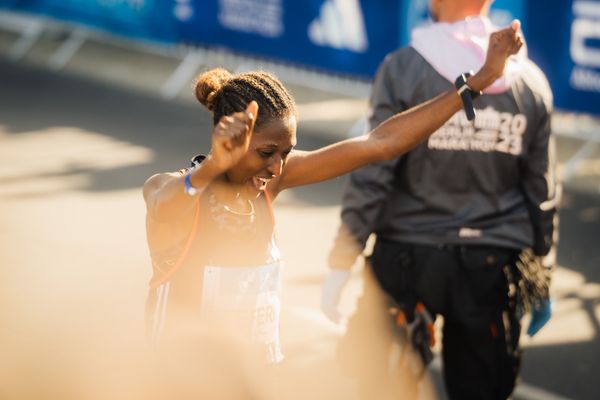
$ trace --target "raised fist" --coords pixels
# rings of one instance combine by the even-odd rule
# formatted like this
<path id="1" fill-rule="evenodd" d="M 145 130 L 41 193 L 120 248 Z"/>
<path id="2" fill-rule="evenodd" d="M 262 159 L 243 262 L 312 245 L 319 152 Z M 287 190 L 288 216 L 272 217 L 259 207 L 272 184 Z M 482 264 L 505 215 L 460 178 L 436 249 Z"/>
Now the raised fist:
<path id="1" fill-rule="evenodd" d="M 211 157 L 220 170 L 225 171 L 238 163 L 248 150 L 258 112 L 258 105 L 255 101 L 251 101 L 244 112 L 238 112 L 222 117 L 214 128 L 212 135 L 212 140 Z"/>

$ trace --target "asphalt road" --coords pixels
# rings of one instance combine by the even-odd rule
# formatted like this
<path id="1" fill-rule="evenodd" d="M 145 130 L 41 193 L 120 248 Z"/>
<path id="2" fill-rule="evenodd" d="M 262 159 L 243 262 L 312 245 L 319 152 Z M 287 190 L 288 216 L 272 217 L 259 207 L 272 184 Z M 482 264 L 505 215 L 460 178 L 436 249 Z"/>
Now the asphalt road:
<path id="1" fill-rule="evenodd" d="M 0 61 L 0 261 L 3 266 L 0 272 L 0 348 L 10 362 L 0 366 L 0 398 L 25 398 L 38 390 L 47 394 L 55 390 L 57 398 L 65 394 L 52 383 L 73 379 L 73 369 L 90 369 L 92 376 L 105 364 L 78 368 L 86 354 L 112 354 L 110 361 L 141 350 L 132 345 L 143 338 L 142 309 L 150 270 L 144 230 L 144 207 L 140 189 L 146 178 L 156 172 L 175 170 L 186 165 L 191 155 L 208 150 L 210 117 L 199 105 L 168 100 L 86 78 Z M 550 324 L 534 339 L 524 338 L 525 352 L 521 384 L 514 398 L 524 399 L 597 399 L 600 366 L 600 196 L 597 191 L 566 185 L 560 228 L 559 268 L 554 281 L 555 315 Z M 332 359 L 338 330 L 318 313 L 318 289 L 326 272 L 326 255 L 337 226 L 338 205 L 344 177 L 325 183 L 292 191 L 276 201 L 279 237 L 287 263 L 284 285 L 284 307 L 289 311 L 283 326 L 284 341 L 291 366 L 312 381 L 308 386 L 303 378 L 291 384 L 294 390 L 316 398 L 314 390 L 330 391 L 347 399 L 353 392 L 336 370 Z M 320 133 L 315 123 L 304 129 L 300 121 L 298 149 L 310 149 L 329 143 L 331 138 Z M 357 272 L 343 298 L 344 309 L 350 313 L 361 284 Z M 85 387 L 100 397 L 102 383 L 94 382 Z M 432 369 L 433 386 L 439 386 L 439 368 Z M 334 390 L 322 381 L 341 383 Z M 104 379 L 117 387 L 117 380 Z"/>

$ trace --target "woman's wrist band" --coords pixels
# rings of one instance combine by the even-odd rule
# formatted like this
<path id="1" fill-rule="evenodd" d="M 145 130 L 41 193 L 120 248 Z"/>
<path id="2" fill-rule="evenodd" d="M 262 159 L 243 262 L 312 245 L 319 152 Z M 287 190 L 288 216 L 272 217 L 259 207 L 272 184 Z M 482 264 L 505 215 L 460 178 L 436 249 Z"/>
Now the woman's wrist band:
<path id="1" fill-rule="evenodd" d="M 474 91 L 468 86 L 467 81 L 468 77 L 472 76 L 472 72 L 467 72 L 460 75 L 455 81 L 455 86 L 459 95 L 461 98 L 466 115 L 468 120 L 471 121 L 475 119 L 476 113 L 473 104 L 473 100 L 477 97 L 483 93 L 480 91 Z"/>
<path id="2" fill-rule="evenodd" d="M 184 185 L 185 185 L 184 189 L 185 193 L 191 196 L 195 196 L 199 193 L 198 189 L 192 186 L 191 181 L 191 173 L 193 172 L 188 172 L 190 173 L 187 173 L 184 179 Z"/>

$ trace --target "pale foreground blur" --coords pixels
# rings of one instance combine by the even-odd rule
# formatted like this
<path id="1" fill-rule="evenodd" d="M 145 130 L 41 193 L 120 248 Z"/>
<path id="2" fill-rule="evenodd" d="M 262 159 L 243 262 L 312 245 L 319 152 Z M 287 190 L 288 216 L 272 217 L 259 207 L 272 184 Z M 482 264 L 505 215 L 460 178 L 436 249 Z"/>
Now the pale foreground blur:
<path id="1" fill-rule="evenodd" d="M 151 271 L 144 226 L 145 208 L 140 189 L 154 154 L 146 148 L 78 128 L 58 127 L 14 134 L 0 125 L 0 359 L 0 399 L 8 400 L 203 399 L 357 399 L 359 386 L 336 361 L 336 349 L 341 331 L 332 326 L 318 310 L 320 284 L 328 270 L 324 261 L 337 224 L 338 207 L 312 207 L 285 197 L 278 200 L 275 207 L 282 250 L 286 264 L 283 282 L 282 341 L 285 360 L 277 366 L 266 366 L 240 341 L 211 326 L 196 330 L 183 329 L 176 339 L 155 348 L 146 343 L 144 329 L 144 302 Z M 382 335 L 376 318 L 361 341 L 351 346 L 350 363 L 374 376 L 371 399 L 385 399 L 384 393 L 410 393 L 413 382 L 402 382 L 396 377 L 388 380 L 384 363 L 376 364 L 372 350 L 382 347 Z M 389 385 L 403 387 L 390 390 Z"/>
<path id="2" fill-rule="evenodd" d="M 147 285 L 151 272 L 144 226 L 145 208 L 140 189 L 155 155 L 147 148 L 79 128 L 57 127 L 15 132 L 0 124 L 0 400 L 45 399 L 142 399 L 186 397 L 210 399 L 358 399 L 359 386 L 346 369 L 353 366 L 372 377 L 372 399 L 385 399 L 383 392 L 409 398 L 415 382 L 397 377 L 386 382 L 385 364 L 378 361 L 386 352 L 387 331 L 380 328 L 381 318 L 364 324 L 368 332 L 351 347 L 350 360 L 341 366 L 336 360 L 336 349 L 341 335 L 318 310 L 320 287 L 327 272 L 326 258 L 339 222 L 339 205 L 313 206 L 285 192 L 275 203 L 278 239 L 286 265 L 283 275 L 282 342 L 286 360 L 276 367 L 264 367 L 240 344 L 216 331 L 184 335 L 180 341 L 157 352 L 145 343 L 143 316 Z M 593 319 L 600 319 L 600 306 L 593 301 L 600 297 L 600 285 L 579 272 L 558 267 L 553 286 L 557 307 L 551 322 L 533 340 L 523 336 L 524 347 L 592 343 L 597 334 Z M 354 275 L 343 303 L 347 312 L 353 307 L 362 279 Z M 435 398 L 429 385 L 422 385 L 419 398 Z M 597 217 L 597 208 L 590 207 L 583 216 L 593 222 Z"/>
<path id="3" fill-rule="evenodd" d="M 81 314 L 79 307 L 66 306 L 70 311 L 63 314 L 26 316 L 19 307 L 9 307 L 12 313 L 7 320 L 17 321 L 21 318 L 42 318 L 28 321 L 21 319 L 17 331 L 2 329 L 0 337 L 0 350 L 3 360 L 0 366 L 0 396 L 3 400 L 22 399 L 322 399 L 358 399 L 361 391 L 373 399 L 395 398 L 401 393 L 403 398 L 436 398 L 424 382 L 421 386 L 421 396 L 417 396 L 417 384 L 413 374 L 419 363 L 410 354 L 392 369 L 388 369 L 391 333 L 386 315 L 374 311 L 363 331 L 349 342 L 345 342 L 343 355 L 336 360 L 324 354 L 331 354 L 331 347 L 320 354 L 314 354 L 311 362 L 306 362 L 306 350 L 291 348 L 282 364 L 266 366 L 243 340 L 215 327 L 181 327 L 181 331 L 157 346 L 151 345 L 136 333 L 119 328 L 106 309 L 103 317 Z M 318 327 L 308 326 L 306 319 L 289 323 L 284 330 L 293 330 L 300 336 L 304 330 L 309 335 Z M 372 298 L 373 307 L 379 306 L 380 298 Z M 338 340 L 329 340 L 327 345 L 336 347 Z M 97 303 L 92 311 L 100 311 L 103 307 Z M 362 378 L 362 383 L 353 378 Z"/>

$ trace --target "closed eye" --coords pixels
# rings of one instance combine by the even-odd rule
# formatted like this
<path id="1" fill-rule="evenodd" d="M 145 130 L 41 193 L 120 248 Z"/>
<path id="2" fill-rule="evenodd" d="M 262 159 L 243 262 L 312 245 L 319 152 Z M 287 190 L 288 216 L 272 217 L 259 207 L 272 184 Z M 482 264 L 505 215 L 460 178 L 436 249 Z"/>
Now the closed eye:
<path id="1" fill-rule="evenodd" d="M 274 153 L 274 151 L 270 151 L 270 150 L 265 151 L 259 150 L 258 152 L 261 157 L 263 158 L 267 158 L 271 157 Z"/>

